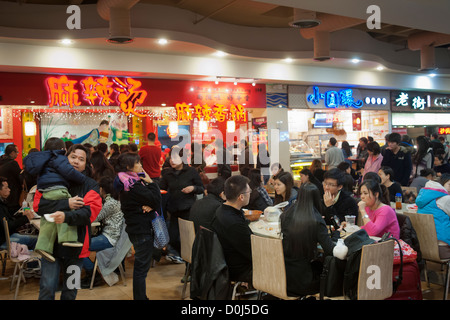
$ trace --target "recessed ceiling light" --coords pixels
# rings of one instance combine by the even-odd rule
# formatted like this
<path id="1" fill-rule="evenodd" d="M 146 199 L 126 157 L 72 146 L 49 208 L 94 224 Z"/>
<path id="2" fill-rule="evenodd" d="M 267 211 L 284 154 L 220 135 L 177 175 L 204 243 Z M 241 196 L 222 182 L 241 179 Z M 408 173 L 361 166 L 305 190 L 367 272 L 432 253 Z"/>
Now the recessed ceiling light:
<path id="1" fill-rule="evenodd" d="M 361 60 L 354 58 L 356 59 L 352 59 L 351 62 L 356 64 L 357 63 L 361 62 L 359 61 Z"/>
<path id="2" fill-rule="evenodd" d="M 73 41 L 69 39 L 62 39 L 60 42 L 60 43 L 65 45 L 69 45 L 73 43 Z"/>
<path id="3" fill-rule="evenodd" d="M 219 57 L 223 57 L 227 55 L 228 54 L 222 51 L 218 51 L 214 54 Z"/>
<path id="4" fill-rule="evenodd" d="M 288 63 L 290 63 L 294 60 L 290 58 L 286 58 L 284 61 Z"/>
<path id="5" fill-rule="evenodd" d="M 380 71 L 384 70 L 384 67 L 383 66 L 379 66 L 376 68 L 379 72 Z"/>
<path id="6" fill-rule="evenodd" d="M 158 40 L 158 44 L 162 45 L 166 45 L 168 43 L 167 39 L 162 38 Z"/>

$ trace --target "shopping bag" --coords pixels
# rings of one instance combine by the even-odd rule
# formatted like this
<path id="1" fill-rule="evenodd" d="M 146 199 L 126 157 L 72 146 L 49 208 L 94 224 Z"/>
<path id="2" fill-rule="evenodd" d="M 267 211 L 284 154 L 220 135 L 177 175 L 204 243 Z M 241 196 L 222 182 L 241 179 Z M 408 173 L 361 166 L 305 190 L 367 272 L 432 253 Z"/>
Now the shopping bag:
<path id="1" fill-rule="evenodd" d="M 165 221 L 163 215 L 158 214 L 155 210 L 156 217 L 152 220 L 152 225 L 154 232 L 154 247 L 158 249 L 163 249 L 169 242 L 169 235 Z"/>

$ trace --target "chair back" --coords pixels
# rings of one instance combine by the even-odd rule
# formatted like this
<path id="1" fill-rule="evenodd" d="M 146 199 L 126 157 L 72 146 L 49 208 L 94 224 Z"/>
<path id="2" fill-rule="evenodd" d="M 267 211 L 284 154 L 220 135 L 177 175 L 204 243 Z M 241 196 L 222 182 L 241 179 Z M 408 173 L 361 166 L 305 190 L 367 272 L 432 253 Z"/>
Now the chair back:
<path id="1" fill-rule="evenodd" d="M 408 212 L 404 212 L 410 219 L 414 229 L 415 229 L 418 238 L 423 259 L 438 262 L 442 261 L 440 260 L 438 242 L 435 224 L 433 215 L 429 214 L 415 213 Z"/>
<path id="2" fill-rule="evenodd" d="M 195 229 L 193 221 L 186 220 L 181 218 L 178 218 L 180 236 L 181 250 L 181 258 L 187 262 L 192 264 L 192 249 L 195 238 Z"/>
<path id="3" fill-rule="evenodd" d="M 253 287 L 258 290 L 265 292 L 282 299 L 290 299 L 287 295 L 287 284 L 282 240 L 273 238 L 251 235 L 252 262 L 253 270 Z"/>
<path id="4" fill-rule="evenodd" d="M 393 292 L 393 281 L 392 277 L 393 273 L 394 245 L 395 243 L 393 239 L 389 241 L 368 245 L 364 245 L 362 248 L 359 277 L 358 280 L 358 300 L 383 300 L 391 296 Z"/>
<path id="5" fill-rule="evenodd" d="M 5 234 L 6 244 L 7 248 L 6 249 L 9 257 L 11 257 L 11 244 L 10 239 L 9 228 L 8 223 L 5 217 L 3 217 L 3 225 Z"/>
<path id="6" fill-rule="evenodd" d="M 412 192 L 416 197 L 418 193 L 417 191 L 417 188 L 415 187 L 409 187 L 401 186 L 402 191 L 403 193 L 408 192 Z"/>

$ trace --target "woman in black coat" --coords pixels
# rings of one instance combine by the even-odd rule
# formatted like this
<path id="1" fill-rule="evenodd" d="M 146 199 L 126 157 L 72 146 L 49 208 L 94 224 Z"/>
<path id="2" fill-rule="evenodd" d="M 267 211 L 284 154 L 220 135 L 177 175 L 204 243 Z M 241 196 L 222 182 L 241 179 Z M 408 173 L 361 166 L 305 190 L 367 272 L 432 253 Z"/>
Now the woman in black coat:
<path id="1" fill-rule="evenodd" d="M 321 196 L 319 191 L 315 185 L 311 183 L 306 183 L 301 185 L 298 198 L 296 204 L 280 215 L 281 225 L 281 230 L 283 237 L 283 250 L 284 252 L 288 295 L 305 295 L 318 293 L 320 286 L 320 275 L 323 267 L 322 263 L 316 260 L 317 256 L 317 244 L 319 243 L 323 249 L 325 255 L 332 255 L 335 244 L 329 236 L 327 227 L 321 213 L 322 209 Z M 334 233 L 334 237 L 339 238 L 339 231 Z"/>
<path id="2" fill-rule="evenodd" d="M 135 250 L 135 256 L 133 276 L 133 296 L 134 300 L 147 300 L 146 289 L 146 279 L 150 266 L 152 257 L 154 236 L 152 221 L 156 216 L 155 211 L 159 211 L 161 207 L 161 193 L 158 184 L 152 181 L 141 165 L 139 155 L 132 153 L 124 153 L 119 156 L 117 164 L 118 174 L 114 182 L 114 187 L 120 194 L 121 209 L 124 215 L 126 226 L 126 231 Z"/>
<path id="3" fill-rule="evenodd" d="M 196 199 L 196 194 L 204 194 L 204 186 L 200 176 L 196 169 L 184 163 L 183 162 L 183 149 L 174 147 L 171 152 L 169 158 L 171 168 L 167 168 L 162 171 L 162 177 L 160 181 L 160 189 L 168 191 L 167 210 L 170 214 L 169 234 L 170 240 L 169 254 L 165 258 L 176 263 L 184 263 L 180 256 L 181 246 L 179 236 L 178 218 L 189 219 L 190 210 Z"/>

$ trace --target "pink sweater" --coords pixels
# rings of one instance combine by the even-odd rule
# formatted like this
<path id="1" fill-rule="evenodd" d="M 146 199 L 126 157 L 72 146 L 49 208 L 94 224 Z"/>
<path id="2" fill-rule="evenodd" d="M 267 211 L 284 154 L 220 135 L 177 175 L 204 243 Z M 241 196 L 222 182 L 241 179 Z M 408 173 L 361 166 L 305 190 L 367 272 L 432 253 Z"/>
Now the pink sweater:
<path id="1" fill-rule="evenodd" d="M 379 169 L 380 169 L 383 158 L 383 157 L 380 153 L 376 159 L 371 158 L 373 157 L 369 155 L 369 156 L 366 161 L 364 169 L 364 174 L 368 173 L 369 172 L 373 172 L 378 173 Z"/>
<path id="2" fill-rule="evenodd" d="M 368 207 L 365 208 L 370 220 L 367 224 L 361 227 L 361 228 L 366 230 L 370 237 L 371 236 L 382 237 L 385 233 L 390 232 L 394 238 L 399 239 L 400 235 L 400 230 L 398 222 L 395 211 L 389 206 L 385 205 L 373 211 Z"/>

